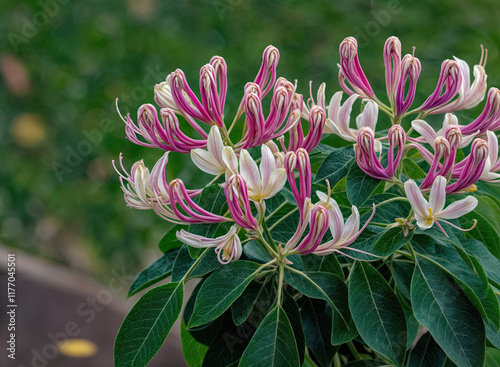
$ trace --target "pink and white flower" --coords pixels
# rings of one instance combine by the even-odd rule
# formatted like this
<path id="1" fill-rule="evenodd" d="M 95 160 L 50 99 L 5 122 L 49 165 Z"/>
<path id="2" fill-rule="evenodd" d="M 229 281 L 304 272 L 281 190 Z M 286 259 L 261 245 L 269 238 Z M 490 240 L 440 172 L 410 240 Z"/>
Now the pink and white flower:
<path id="1" fill-rule="evenodd" d="M 215 251 L 217 255 L 218 259 L 221 264 L 226 264 L 232 261 L 238 260 L 241 256 L 242 252 L 242 248 L 241 241 L 237 234 L 238 230 L 238 226 L 233 225 L 225 235 L 215 238 L 209 238 L 191 233 L 184 230 L 176 231 L 176 237 L 182 242 L 190 246 L 198 248 L 202 248 L 215 247 Z"/>
<path id="2" fill-rule="evenodd" d="M 471 196 L 461 200 L 455 201 L 444 209 L 446 197 L 446 186 L 447 182 L 444 177 L 438 176 L 434 181 L 430 192 L 429 201 L 426 200 L 415 182 L 411 180 L 406 181 L 404 185 L 405 191 L 414 213 L 417 224 L 420 229 L 424 230 L 432 227 L 434 223 L 448 236 L 444 231 L 438 221 L 442 221 L 458 229 L 464 230 L 445 220 L 449 219 L 456 219 L 474 210 L 478 203 L 477 199 Z"/>

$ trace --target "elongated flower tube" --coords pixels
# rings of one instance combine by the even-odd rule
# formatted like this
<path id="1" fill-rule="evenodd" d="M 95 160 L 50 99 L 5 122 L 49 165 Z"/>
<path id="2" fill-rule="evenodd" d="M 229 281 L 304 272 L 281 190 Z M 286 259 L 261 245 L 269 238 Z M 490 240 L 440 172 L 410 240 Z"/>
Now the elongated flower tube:
<path id="1" fill-rule="evenodd" d="M 403 57 L 401 64 L 401 76 L 399 82 L 398 80 L 397 89 L 394 98 L 394 106 L 396 118 L 397 119 L 405 114 L 413 103 L 416 92 L 417 83 L 421 70 L 420 60 L 412 55 L 408 54 Z"/>
<path id="2" fill-rule="evenodd" d="M 202 208 L 192 200 L 181 179 L 175 179 L 169 184 L 168 191 L 171 202 L 171 208 L 177 217 L 178 218 L 186 223 L 218 223 L 231 220 L 228 218 L 214 214 Z"/>
<path id="3" fill-rule="evenodd" d="M 484 98 L 487 87 L 487 76 L 484 68 L 486 64 L 487 51 L 482 46 L 482 51 L 481 60 L 479 65 L 475 65 L 473 71 L 474 81 L 471 85 L 470 80 L 470 68 L 466 62 L 454 56 L 455 61 L 458 63 L 460 72 L 462 77 L 462 82 L 459 90 L 459 94 L 457 99 L 444 106 L 433 111 L 432 113 L 435 114 L 447 113 L 455 111 L 473 108 L 479 104 Z"/>
<path id="4" fill-rule="evenodd" d="M 456 201 L 445 208 L 446 192 L 446 179 L 439 175 L 434 181 L 430 192 L 429 201 L 425 199 L 417 185 L 413 180 L 406 181 L 404 185 L 406 194 L 414 212 L 418 227 L 423 230 L 430 228 L 435 222 L 447 237 L 448 236 L 438 221 L 442 221 L 458 229 L 464 230 L 445 220 L 448 219 L 456 219 L 474 210 L 478 203 L 477 199 L 471 196 L 461 200 Z"/>
<path id="5" fill-rule="evenodd" d="M 328 217 L 328 211 L 322 205 L 315 205 L 308 208 L 310 204 L 308 200 L 304 209 L 304 216 L 301 220 L 295 233 L 285 246 L 285 253 L 289 254 L 294 253 L 305 255 L 315 251 L 320 244 L 324 235 L 328 229 L 329 220 Z M 309 231 L 305 237 L 301 240 L 307 228 L 309 226 Z"/>
<path id="6" fill-rule="evenodd" d="M 460 90 L 462 82 L 462 75 L 459 68 L 459 64 L 455 61 L 451 60 L 444 60 L 441 66 L 441 70 L 435 90 L 417 110 L 430 114 L 436 110 L 444 106 L 454 98 Z"/>
<path id="7" fill-rule="evenodd" d="M 383 55 L 384 59 L 385 71 L 385 76 L 387 93 L 388 97 L 391 102 L 391 105 L 394 105 L 395 95 L 399 82 L 401 78 L 401 44 L 400 40 L 396 37 L 389 37 L 385 42 Z"/>
<path id="8" fill-rule="evenodd" d="M 290 151 L 285 155 L 284 163 L 289 184 L 290 184 L 292 193 L 297 203 L 301 220 L 305 217 L 304 206 L 307 198 L 310 198 L 311 194 L 311 168 L 309 155 L 305 149 L 299 148 L 296 152 Z M 299 179 L 299 186 L 298 188 L 295 178 L 295 169 L 298 169 L 299 173 L 298 177 Z"/>
<path id="9" fill-rule="evenodd" d="M 329 228 L 332 235 L 332 239 L 316 247 L 316 248 L 312 253 L 322 256 L 337 252 L 345 256 L 349 256 L 342 252 L 342 249 L 355 251 L 367 254 L 367 253 L 348 246 L 354 242 L 369 223 L 375 214 L 375 203 L 373 206 L 373 210 L 370 217 L 360 230 L 360 217 L 359 212 L 356 206 L 352 206 L 352 213 L 345 222 L 341 211 L 336 201 L 331 198 L 329 194 L 327 195 L 318 191 L 316 193 L 321 200 L 319 204 L 323 206 L 328 212 L 329 224 Z"/>
<path id="10" fill-rule="evenodd" d="M 308 134 L 304 136 L 302 127 L 300 123 L 296 123 L 289 133 L 289 141 L 288 150 L 284 147 L 284 136 L 279 139 L 285 152 L 288 151 L 295 151 L 301 148 L 309 152 L 311 151 L 320 143 L 326 120 L 326 115 L 324 109 L 317 105 L 313 105 L 310 110 L 308 120 L 310 124 L 310 128 Z M 294 118 L 300 116 L 300 110 L 296 110 L 291 114 L 291 118 Z"/>
<path id="11" fill-rule="evenodd" d="M 230 213 L 235 223 L 244 228 L 251 230 L 255 230 L 258 228 L 258 224 L 256 220 L 253 216 L 251 210 L 247 186 L 242 176 L 238 174 L 234 174 L 228 179 L 225 185 L 224 190 Z"/>
<path id="12" fill-rule="evenodd" d="M 491 131 L 487 131 L 488 157 L 486 164 L 480 177 L 480 181 L 481 180 L 489 182 L 500 183 L 500 174 L 496 173 L 500 170 L 500 160 L 498 156 L 498 140 L 495 134 Z"/>
<path id="13" fill-rule="evenodd" d="M 359 62 L 357 40 L 353 37 L 348 37 L 343 40 L 339 47 L 340 59 L 339 81 L 342 89 L 351 95 L 355 93 L 365 98 L 377 100 L 372 88 L 363 71 Z M 345 80 L 347 80 L 352 88 L 352 90 L 345 84 Z"/>
<path id="14" fill-rule="evenodd" d="M 437 170 L 440 165 L 440 161 L 443 156 L 445 161 L 450 161 L 449 157 L 451 156 L 451 150 L 450 143 L 444 137 L 440 136 L 433 141 L 434 155 L 431 165 L 429 169 L 425 178 L 421 184 L 420 188 L 423 189 L 430 187 L 433 183 L 435 179 L 438 175 Z M 442 170 L 441 174 L 446 177 L 449 172 L 449 169 L 447 173 L 443 174 Z"/>
<path id="15" fill-rule="evenodd" d="M 479 135 L 484 133 L 489 130 L 491 131 L 495 131 L 500 129 L 500 90 L 496 88 L 490 88 L 487 98 L 485 106 L 481 114 L 473 121 L 469 125 L 461 126 L 462 134 L 467 135 L 472 134 L 478 132 Z"/>
<path id="16" fill-rule="evenodd" d="M 477 132 L 470 135 L 463 136 L 462 131 L 456 131 L 457 128 L 460 129 L 457 117 L 453 114 L 447 113 L 444 118 L 442 128 L 436 131 L 424 120 L 416 120 L 412 121 L 412 127 L 422 136 L 419 138 L 410 140 L 421 142 L 426 142 L 431 145 L 432 145 L 435 139 L 439 137 L 445 137 L 446 133 L 449 133 L 451 129 L 455 130 L 455 137 L 459 140 L 457 148 L 461 149 L 469 145 L 477 134 Z"/>
<path id="17" fill-rule="evenodd" d="M 488 158 L 488 144 L 485 140 L 477 139 L 472 143 L 471 152 L 468 157 L 454 167 L 452 178 L 457 176 L 457 181 L 446 187 L 446 194 L 461 192 L 468 189 L 470 187 L 480 178 L 484 171 Z"/>
<path id="18" fill-rule="evenodd" d="M 237 226 L 233 224 L 226 235 L 215 238 L 209 238 L 191 233 L 184 230 L 177 231 L 176 236 L 180 241 L 190 246 L 200 248 L 215 247 L 215 251 L 217 255 L 218 259 L 221 264 L 226 264 L 232 261 L 238 260 L 241 256 L 242 252 L 242 248 L 241 241 L 237 234 Z"/>
<path id="19" fill-rule="evenodd" d="M 261 157 L 260 170 L 256 163 L 246 150 L 241 150 L 239 159 L 241 176 L 243 177 L 247 185 L 249 199 L 255 202 L 262 202 L 262 200 L 270 198 L 277 194 L 284 186 L 286 182 L 286 173 L 284 168 L 277 168 L 275 159 L 271 150 L 267 145 L 261 145 Z"/>
<path id="20" fill-rule="evenodd" d="M 150 104 L 145 104 L 140 107 L 138 111 L 137 126 L 127 114 L 126 119 L 122 118 L 125 123 L 126 138 L 136 144 L 148 147 L 157 147 L 166 151 L 175 151 L 185 153 L 195 148 L 206 147 L 206 139 L 199 140 L 193 139 L 185 135 L 179 128 L 179 123 L 175 114 L 171 109 L 161 109 L 162 122 L 159 121 L 156 108 Z M 143 137 L 146 142 L 139 140 L 138 135 Z"/>
<path id="21" fill-rule="evenodd" d="M 356 162 L 361 169 L 367 174 L 375 178 L 383 180 L 388 180 L 392 178 L 401 160 L 406 139 L 406 135 L 400 125 L 395 125 L 390 128 L 388 136 L 389 142 L 388 164 L 385 169 L 381 164 L 379 158 L 376 154 L 375 149 L 376 143 L 373 130 L 369 127 L 365 127 L 360 130 L 357 140 L 357 144 L 354 145 Z M 394 154 L 396 147 L 398 150 L 396 157 L 394 159 Z"/>
<path id="22" fill-rule="evenodd" d="M 279 52 L 277 48 L 269 44 L 263 52 L 262 63 L 258 73 L 253 83 L 260 85 L 259 86 L 262 91 L 262 96 L 265 96 L 272 88 L 276 80 L 276 71 L 280 56 Z"/>
<path id="23" fill-rule="evenodd" d="M 199 169 L 213 175 L 220 175 L 226 172 L 226 177 L 238 172 L 237 171 L 237 159 L 233 149 L 230 147 L 225 146 L 218 127 L 213 126 L 210 131 L 207 141 L 207 150 L 201 149 L 195 149 L 191 150 L 191 159 Z"/>

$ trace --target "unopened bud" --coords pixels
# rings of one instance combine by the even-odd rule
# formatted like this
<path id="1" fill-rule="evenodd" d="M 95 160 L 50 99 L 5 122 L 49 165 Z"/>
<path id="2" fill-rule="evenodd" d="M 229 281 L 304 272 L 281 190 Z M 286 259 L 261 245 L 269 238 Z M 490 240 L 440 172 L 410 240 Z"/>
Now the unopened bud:
<path id="1" fill-rule="evenodd" d="M 394 146 L 402 147 L 404 146 L 406 141 L 406 137 L 404 129 L 399 125 L 393 125 L 389 130 L 388 135 L 390 143 Z"/>

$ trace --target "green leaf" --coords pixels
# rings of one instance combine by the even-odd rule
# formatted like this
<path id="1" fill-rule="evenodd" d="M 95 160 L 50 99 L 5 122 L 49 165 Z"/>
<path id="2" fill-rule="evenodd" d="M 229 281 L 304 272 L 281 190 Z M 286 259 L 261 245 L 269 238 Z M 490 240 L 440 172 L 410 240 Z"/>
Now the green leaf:
<path id="1" fill-rule="evenodd" d="M 223 216 L 228 211 L 227 201 L 225 197 L 224 190 L 218 184 L 214 184 L 203 189 L 202 193 L 200 195 L 198 204 L 201 208 L 205 209 L 214 214 Z M 224 223 L 206 223 L 200 224 L 196 223 L 189 226 L 188 232 L 210 238 L 214 238 L 218 232 L 219 228 L 228 225 Z M 194 258 L 198 257 L 202 250 L 198 248 L 189 247 L 189 253 Z"/>
<path id="2" fill-rule="evenodd" d="M 363 360 L 359 361 L 353 361 L 342 366 L 344 367 L 390 367 L 385 363 L 380 361 L 374 360 Z"/>
<path id="3" fill-rule="evenodd" d="M 282 307 L 286 314 L 290 322 L 294 335 L 297 346 L 299 357 L 299 361 L 301 365 L 304 361 L 306 344 L 305 343 L 305 338 L 301 316 L 299 308 L 296 302 L 292 296 L 284 289 L 282 291 L 283 299 L 282 303 Z"/>
<path id="4" fill-rule="evenodd" d="M 394 228 L 386 229 L 374 226 L 368 226 L 349 247 L 364 251 L 379 257 L 386 257 L 391 255 L 406 244 L 411 241 L 411 233 L 405 237 L 402 228 Z M 355 251 L 345 250 L 346 253 L 353 258 L 364 261 L 378 260 L 372 256 Z"/>
<path id="5" fill-rule="evenodd" d="M 331 345 L 330 341 L 332 333 L 332 323 L 325 311 L 325 302 L 321 300 L 317 300 L 306 298 L 302 304 L 301 313 L 302 322 L 304 331 L 306 344 L 309 349 L 315 358 L 322 367 L 326 367 L 330 366 L 335 355 L 338 349 L 338 347 Z"/>
<path id="6" fill-rule="evenodd" d="M 335 254 L 331 254 L 326 256 L 319 256 L 312 254 L 308 255 L 302 256 L 303 266 L 304 264 L 304 270 L 309 271 L 315 271 L 328 272 L 336 275 L 341 279 L 345 280 L 345 276 L 343 272 L 342 268 Z"/>
<path id="7" fill-rule="evenodd" d="M 486 362 L 485 366 L 488 367 L 500 367 L 500 349 L 488 348 L 486 350 Z"/>
<path id="8" fill-rule="evenodd" d="M 231 306 L 232 317 L 235 325 L 240 325 L 246 320 L 254 308 L 259 312 L 266 314 L 271 306 L 271 299 L 268 282 L 269 278 L 264 279 L 266 280 L 260 282 L 254 281 L 250 283 L 241 296 L 237 298 L 235 302 Z"/>
<path id="9" fill-rule="evenodd" d="M 171 274 L 175 259 L 180 249 L 174 249 L 167 252 L 159 259 L 149 266 L 143 270 L 139 274 L 134 281 L 131 286 L 128 293 L 128 298 L 140 291 L 165 278 Z"/>
<path id="10" fill-rule="evenodd" d="M 429 260 L 419 258 L 414 273 L 411 286 L 411 299 L 415 317 L 421 325 L 428 329 L 436 341 L 451 359 L 460 367 L 472 367 L 483 366 L 484 360 L 485 336 L 484 325 L 478 312 L 460 288 L 446 272 Z"/>
<path id="11" fill-rule="evenodd" d="M 361 206 L 371 195 L 381 181 L 372 177 L 368 175 L 359 168 L 357 164 L 353 164 L 350 168 L 347 174 L 346 180 L 346 184 L 347 196 L 352 205 Z"/>
<path id="12" fill-rule="evenodd" d="M 474 211 L 471 212 L 460 218 L 461 225 L 465 228 L 471 227 L 474 219 L 477 219 L 477 224 L 475 228 L 465 234 L 469 237 L 475 238 L 485 244 L 491 253 L 498 258 L 500 258 L 500 226 L 497 224 L 500 223 L 500 209 L 495 200 L 488 196 L 477 195 L 479 196 L 475 196 L 478 200 L 478 204 Z"/>
<path id="13" fill-rule="evenodd" d="M 143 295 L 134 306 L 126 317 L 118 333 L 115 343 L 114 351 L 115 367 L 143 367 L 153 358 L 165 340 L 171 328 L 177 319 L 182 308 L 183 296 L 183 283 L 170 283 L 152 289 Z"/>
<path id="14" fill-rule="evenodd" d="M 170 229 L 162 238 L 159 243 L 159 249 L 164 253 L 165 253 L 173 249 L 176 249 L 181 247 L 182 246 L 182 242 L 178 240 L 176 236 L 176 232 L 180 230 L 186 226 L 180 225 L 176 225 Z"/>
<path id="15" fill-rule="evenodd" d="M 266 263 L 270 261 L 272 259 L 267 251 L 264 249 L 262 247 L 256 240 L 252 240 L 245 244 L 243 248 L 243 252 L 248 259 L 261 263 Z"/>
<path id="16" fill-rule="evenodd" d="M 431 333 L 426 333 L 420 338 L 415 347 L 411 352 L 408 367 L 430 367 L 443 366 L 444 362 L 446 361 L 447 357 L 445 353 L 435 341 L 430 334 Z"/>
<path id="17" fill-rule="evenodd" d="M 472 269 L 459 254 L 456 249 L 450 242 L 440 241 L 436 241 L 429 237 L 420 235 L 415 235 L 412 242 L 414 250 L 419 258 L 424 258 L 443 268 L 447 273 L 453 277 L 476 308 L 480 313 L 484 320 L 489 322 L 497 327 L 500 325 L 500 306 L 492 288 L 489 285 L 480 264 L 476 262 L 476 267 Z M 473 260 L 470 264 L 474 265 Z M 480 275 L 484 276 L 482 280 Z"/>
<path id="18" fill-rule="evenodd" d="M 259 367 L 263 366 L 270 367 L 300 367 L 300 362 L 295 339 L 291 325 L 285 312 L 280 305 L 277 305 L 264 319 L 252 338 L 239 363 L 239 366 L 246 367 Z"/>
<path id="19" fill-rule="evenodd" d="M 219 268 L 222 264 L 218 260 L 217 255 L 213 248 L 208 248 L 206 253 L 197 265 L 192 271 L 188 278 L 189 279 L 203 276 Z M 174 263 L 172 271 L 172 281 L 176 282 L 181 280 L 194 263 L 196 261 L 190 256 L 187 244 L 182 246 Z"/>
<path id="20" fill-rule="evenodd" d="M 416 164 L 412 159 L 406 158 L 404 159 L 403 160 L 403 171 L 405 175 L 414 180 L 423 179 L 425 179 L 427 174 L 423 171 L 421 167 Z"/>
<path id="21" fill-rule="evenodd" d="M 403 309 L 391 288 L 380 273 L 369 264 L 364 262 L 357 262 L 351 272 L 349 279 L 349 304 L 354 321 L 361 336 L 368 346 L 381 354 L 398 366 L 402 366 L 405 356 L 407 337 L 406 319 Z"/>
<path id="22" fill-rule="evenodd" d="M 320 299 L 327 301 L 333 312 L 332 317 L 332 334 L 331 343 L 335 345 L 340 345 L 356 337 L 358 334 L 350 313 L 347 296 L 347 287 L 342 279 L 333 274 L 324 272 L 302 272 L 298 273 L 286 270 L 285 273 L 285 281 L 291 286 L 308 297 Z"/>
<path id="23" fill-rule="evenodd" d="M 316 175 L 315 182 L 322 183 L 327 179 L 329 180 L 331 187 L 335 186 L 338 181 L 348 174 L 349 168 L 353 165 L 354 161 L 354 150 L 351 145 L 347 147 L 339 148 L 335 150 L 327 156 L 319 168 Z"/>
<path id="24" fill-rule="evenodd" d="M 397 287 L 401 294 L 409 300 L 410 298 L 410 292 L 411 280 L 412 276 L 415 266 L 412 264 L 394 259 L 391 269 L 392 270 L 392 274 L 396 283 Z"/>
<path id="25" fill-rule="evenodd" d="M 208 349 L 208 347 L 200 343 L 195 339 L 192 336 L 188 330 L 187 332 L 186 326 L 183 319 L 181 321 L 181 343 L 184 357 L 186 362 L 189 367 L 201 367 L 203 363 L 203 360 Z"/>
<path id="26" fill-rule="evenodd" d="M 188 324 L 188 328 L 199 326 L 207 323 L 215 319 L 227 310 L 231 305 L 243 292 L 248 285 L 257 275 L 261 268 L 261 264 L 245 261 L 236 261 L 222 267 L 217 270 L 207 278 L 201 288 L 196 301 L 193 313 Z"/>
<path id="27" fill-rule="evenodd" d="M 462 240 L 462 244 L 466 252 L 471 255 L 475 257 L 479 262 L 483 268 L 489 280 L 495 287 L 500 289 L 500 260 L 491 254 L 491 253 L 483 243 L 475 239 L 469 239 L 465 240 Z"/>

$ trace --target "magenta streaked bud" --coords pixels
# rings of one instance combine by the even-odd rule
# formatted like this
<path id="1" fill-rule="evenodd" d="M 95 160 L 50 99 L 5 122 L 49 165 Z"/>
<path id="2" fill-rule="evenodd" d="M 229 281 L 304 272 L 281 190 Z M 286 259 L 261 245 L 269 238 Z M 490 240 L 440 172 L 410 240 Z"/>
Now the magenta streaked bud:
<path id="1" fill-rule="evenodd" d="M 488 159 L 488 143 L 482 139 L 475 139 L 472 145 L 470 155 L 463 161 L 464 165 L 456 164 L 453 172 L 453 176 L 458 176 L 457 181 L 447 187 L 446 192 L 447 194 L 459 192 L 474 184 L 481 176 Z"/>
<path id="2" fill-rule="evenodd" d="M 394 104 L 397 116 L 401 116 L 407 112 L 413 102 L 415 96 L 417 83 L 421 70 L 421 65 L 419 59 L 410 54 L 404 55 L 401 65 L 401 77 L 398 83 Z M 408 82 L 408 87 L 406 88 L 407 80 Z"/>
<path id="3" fill-rule="evenodd" d="M 251 210 L 247 187 L 245 181 L 241 175 L 237 174 L 230 177 L 225 184 L 224 190 L 230 213 L 235 223 L 244 228 L 252 230 L 256 230 L 258 227 L 257 221 L 253 216 Z"/>
<path id="4" fill-rule="evenodd" d="M 263 115 L 261 101 L 257 93 L 253 93 L 246 94 L 245 113 L 245 122 L 247 130 L 245 140 L 243 147 L 245 149 L 256 146 L 260 144 L 264 138 L 265 120 Z"/>
<path id="5" fill-rule="evenodd" d="M 169 195 L 171 202 L 171 209 L 180 220 L 189 223 L 218 223 L 230 220 L 229 219 L 212 213 L 202 208 L 192 200 L 181 179 L 174 179 L 169 186 Z M 178 205 L 181 210 L 177 207 Z"/>
<path id="6" fill-rule="evenodd" d="M 202 101 L 203 106 L 206 111 L 212 118 L 216 125 L 222 127 L 223 125 L 223 104 L 219 97 L 218 89 L 217 76 L 214 68 L 211 64 L 207 64 L 202 67 L 200 71 L 200 89 Z"/>
<path id="7" fill-rule="evenodd" d="M 436 109 L 444 106 L 452 100 L 458 93 L 460 89 L 462 81 L 462 75 L 460 72 L 459 67 L 457 62 L 453 60 L 445 60 L 442 64 L 438 82 L 435 90 L 418 110 L 429 113 Z"/>
<path id="8" fill-rule="evenodd" d="M 389 129 L 388 136 L 390 144 L 396 146 L 400 148 L 403 147 L 406 141 L 406 135 L 404 129 L 399 125 L 394 125 Z"/>
<path id="9" fill-rule="evenodd" d="M 299 148 L 296 152 L 290 151 L 285 155 L 284 164 L 287 176 L 287 179 L 290 185 L 292 193 L 297 203 L 298 208 L 302 218 L 304 214 L 303 212 L 304 204 L 307 198 L 310 198 L 311 194 L 311 168 L 309 155 L 305 149 Z M 295 178 L 295 169 L 298 169 L 299 173 L 298 177 L 299 179 L 299 188 L 297 185 Z"/>
<path id="10" fill-rule="evenodd" d="M 271 45 L 264 50 L 262 63 L 259 71 L 253 83 L 257 83 L 262 91 L 262 98 L 270 91 L 274 84 L 276 80 L 276 70 L 279 60 L 280 55 L 278 49 Z"/>
<path id="11" fill-rule="evenodd" d="M 473 121 L 469 124 L 461 127 L 462 134 L 467 135 L 475 133 L 482 134 L 489 130 L 491 131 L 495 131 L 500 129 L 500 90 L 496 88 L 490 88 L 487 98 L 485 106 L 481 114 Z"/>
<path id="12" fill-rule="evenodd" d="M 157 104 L 162 108 L 170 108 L 174 110 L 180 114 L 180 111 L 177 106 L 173 98 L 170 85 L 171 83 L 171 79 L 172 75 L 169 75 L 166 80 L 167 81 L 155 85 L 154 90 L 154 98 Z"/>
<path id="13" fill-rule="evenodd" d="M 309 232 L 304 238 L 295 248 L 293 252 L 303 255 L 309 254 L 315 250 L 320 245 L 324 235 L 329 227 L 329 218 L 327 209 L 320 205 L 315 205 L 310 212 L 309 228 Z"/>
<path id="14" fill-rule="evenodd" d="M 388 165 L 385 171 L 388 176 L 391 177 L 393 176 L 397 169 L 401 160 L 404 148 L 406 141 L 406 135 L 404 129 L 399 125 L 393 125 L 389 130 L 388 135 L 390 146 L 389 148 Z M 394 152 L 396 148 L 398 149 L 396 157 L 394 159 Z"/>
<path id="15" fill-rule="evenodd" d="M 454 146 L 459 147 L 462 143 L 462 133 L 459 126 L 457 125 L 451 124 L 453 125 L 448 125 L 445 131 L 445 135 L 444 135 L 449 142 L 451 146 Z"/>
<path id="16" fill-rule="evenodd" d="M 340 45 L 339 49 L 340 55 L 340 70 L 339 77 L 342 88 L 350 95 L 356 93 L 360 95 L 364 98 L 377 99 L 360 65 L 358 57 L 358 48 L 356 39 L 353 37 L 347 37 Z M 353 90 L 347 87 L 344 82 L 344 78 L 348 81 Z"/>
<path id="17" fill-rule="evenodd" d="M 220 107 L 221 111 L 224 111 L 226 95 L 227 93 L 227 66 L 225 61 L 223 57 L 218 56 L 214 56 L 210 61 L 210 63 L 214 69 L 215 73 L 218 83 L 219 88 L 218 89 L 218 98 L 220 103 Z"/>
<path id="18" fill-rule="evenodd" d="M 323 108 L 315 105 L 311 108 L 309 116 L 309 121 L 311 125 L 310 129 L 302 144 L 302 148 L 309 152 L 311 151 L 320 143 L 326 120 L 326 114 Z"/>
<path id="19" fill-rule="evenodd" d="M 456 146 L 454 147 L 453 152 L 453 157 L 449 157 L 451 156 L 452 149 L 448 140 L 442 136 L 435 137 L 433 144 L 434 152 L 434 156 L 431 165 L 425 178 L 421 184 L 420 189 L 425 189 L 431 186 L 438 175 L 447 176 L 451 168 L 455 158 Z M 440 161 L 443 156 L 444 158 L 444 163 L 441 167 L 439 173 L 435 172 L 440 165 Z"/>
<path id="20" fill-rule="evenodd" d="M 391 103 L 394 101 L 394 97 L 399 81 L 401 77 L 401 43 L 398 38 L 393 36 L 388 38 L 384 46 L 384 52 L 383 52 L 385 68 L 385 74 L 387 94 Z"/>

